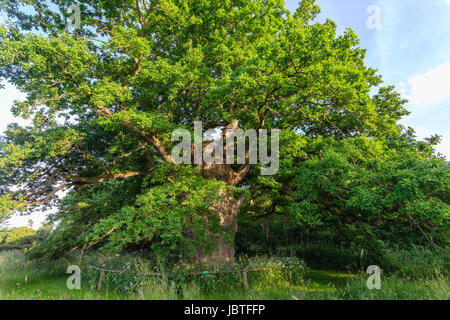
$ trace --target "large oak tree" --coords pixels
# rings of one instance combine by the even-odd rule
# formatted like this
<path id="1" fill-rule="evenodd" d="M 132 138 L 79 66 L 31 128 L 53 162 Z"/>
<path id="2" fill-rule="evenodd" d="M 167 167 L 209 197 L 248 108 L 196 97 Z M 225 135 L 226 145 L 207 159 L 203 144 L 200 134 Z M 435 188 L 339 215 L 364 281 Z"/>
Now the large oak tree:
<path id="1" fill-rule="evenodd" d="M 173 164 L 171 133 L 179 127 L 193 131 L 195 121 L 203 121 L 203 129 L 281 129 L 281 144 L 294 136 L 327 137 L 337 140 L 358 136 L 377 137 L 396 130 L 396 122 L 405 113 L 404 102 L 392 88 L 382 88 L 380 76 L 364 65 L 365 51 L 358 47 L 358 40 L 351 30 L 337 36 L 335 23 L 329 20 L 324 23 L 313 22 L 319 11 L 313 0 L 303 0 L 295 13 L 288 12 L 282 0 L 92 0 L 68 1 L 1 0 L 0 9 L 9 13 L 10 24 L 0 27 L 0 78 L 8 81 L 26 94 L 26 100 L 14 103 L 13 113 L 33 122 L 29 127 L 10 126 L 1 141 L 0 173 L 1 213 L 4 219 L 17 210 L 45 209 L 59 202 L 59 213 L 53 217 L 61 223 L 48 252 L 63 252 L 76 248 L 85 249 L 106 241 L 111 248 L 118 250 L 131 243 L 150 242 L 155 250 L 164 254 L 181 247 L 190 249 L 196 260 L 211 263 L 231 262 L 234 258 L 233 239 L 237 229 L 238 212 L 245 201 L 252 201 L 252 189 L 259 184 L 270 185 L 270 177 L 259 176 L 260 165 L 203 164 L 190 166 Z M 77 5 L 81 13 L 80 28 L 68 30 L 67 25 L 67 7 Z M 290 150 L 281 149 L 280 158 L 289 156 Z M 377 86 L 381 88 L 376 96 L 370 95 Z M 63 201 L 58 197 L 64 189 Z"/>

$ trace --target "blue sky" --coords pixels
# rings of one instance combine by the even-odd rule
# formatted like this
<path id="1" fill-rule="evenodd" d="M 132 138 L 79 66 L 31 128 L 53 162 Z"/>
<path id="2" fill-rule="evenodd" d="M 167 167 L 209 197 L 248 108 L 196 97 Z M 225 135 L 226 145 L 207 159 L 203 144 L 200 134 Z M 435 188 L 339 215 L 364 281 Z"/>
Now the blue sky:
<path id="1" fill-rule="evenodd" d="M 317 0 L 323 12 L 319 16 L 320 21 L 329 18 L 337 23 L 338 32 L 342 33 L 347 28 L 351 28 L 359 37 L 361 41 L 360 47 L 367 49 L 366 64 L 379 70 L 386 84 L 395 85 L 405 98 L 409 99 L 408 108 L 412 113 L 400 122 L 415 129 L 418 137 L 422 139 L 433 134 L 442 135 L 442 143 L 436 148 L 450 160 L 450 84 L 450 0 Z M 25 123 L 19 119 L 15 119 L 9 111 L 15 99 L 23 99 L 24 96 L 8 83 L 5 89 L 0 90 L 0 132 L 4 131 L 8 123 L 14 122 Z M 379 8 L 380 28 L 369 28 L 367 22 L 375 13 L 367 9 L 372 6 Z M 9 222 L 10 226 L 25 226 L 30 216 L 15 216 Z M 35 223 L 36 228 L 46 216 L 42 212 L 31 216 Z M 287 0 L 286 5 L 292 12 L 298 7 L 298 0 Z"/>
<path id="2" fill-rule="evenodd" d="M 342 33 L 347 28 L 351 28 L 358 36 L 361 42 L 360 47 L 367 49 L 366 64 L 378 70 L 383 77 L 385 84 L 395 85 L 405 98 L 409 100 L 407 107 L 411 114 L 400 122 L 406 126 L 411 126 L 416 130 L 418 138 L 422 139 L 433 134 L 438 134 L 442 136 L 442 142 L 436 149 L 450 160 L 450 5 L 450 0 L 317 0 L 322 10 L 318 19 L 322 20 L 329 18 L 337 23 L 338 32 Z M 380 29 L 368 29 L 367 20 L 372 16 L 373 12 L 368 13 L 367 9 L 374 5 L 380 8 Z M 292 11 L 298 6 L 298 0 L 286 0 L 287 7 Z"/>

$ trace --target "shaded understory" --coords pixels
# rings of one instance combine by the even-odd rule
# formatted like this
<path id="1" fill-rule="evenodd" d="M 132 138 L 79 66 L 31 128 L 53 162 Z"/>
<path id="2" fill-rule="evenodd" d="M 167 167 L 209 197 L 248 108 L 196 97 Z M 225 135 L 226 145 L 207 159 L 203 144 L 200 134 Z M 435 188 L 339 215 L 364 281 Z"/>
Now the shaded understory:
<path id="1" fill-rule="evenodd" d="M 115 279 L 105 280 L 111 284 L 106 286 L 98 293 L 95 288 L 98 273 L 87 273 L 81 280 L 81 290 L 69 290 L 66 284 L 69 274 L 64 273 L 70 261 L 58 261 L 51 263 L 26 261 L 20 251 L 5 251 L 0 253 L 0 299 L 138 299 L 281 299 L 285 300 L 310 299 L 447 299 L 450 288 L 446 274 L 431 278 L 415 277 L 407 277 L 395 275 L 381 275 L 381 290 L 369 290 L 366 285 L 368 275 L 361 273 L 355 273 L 320 270 L 307 270 L 302 276 L 301 281 L 290 281 L 283 277 L 249 278 L 249 290 L 242 289 L 239 275 L 229 278 L 215 278 L 210 275 L 201 276 L 180 286 L 176 286 L 173 282 L 153 277 L 148 277 L 139 283 L 134 289 L 127 292 L 115 290 L 129 280 L 123 275 L 118 275 Z M 228 289 L 222 285 L 226 281 L 234 282 Z M 211 290 L 205 290 L 206 283 Z M 221 284 L 214 287 L 215 282 Z"/>

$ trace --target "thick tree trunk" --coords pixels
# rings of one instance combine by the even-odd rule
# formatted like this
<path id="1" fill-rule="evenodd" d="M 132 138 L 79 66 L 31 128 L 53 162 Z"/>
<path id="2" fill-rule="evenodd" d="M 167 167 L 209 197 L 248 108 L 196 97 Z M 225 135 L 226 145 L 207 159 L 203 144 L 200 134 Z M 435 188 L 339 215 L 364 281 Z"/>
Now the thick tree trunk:
<path id="1" fill-rule="evenodd" d="M 209 209 L 218 217 L 220 226 L 225 228 L 226 231 L 218 234 L 210 234 L 210 241 L 217 246 L 213 253 L 209 253 L 203 248 L 196 248 L 195 258 L 196 262 L 209 265 L 219 265 L 233 263 L 235 254 L 234 243 L 235 235 L 238 229 L 238 213 L 241 206 L 245 199 L 244 195 L 237 199 L 225 190 L 221 190 L 218 195 L 223 198 Z M 226 163 L 226 144 L 224 144 L 223 157 L 223 163 L 202 163 L 201 168 L 202 176 L 207 179 L 215 179 L 223 181 L 229 186 L 236 186 L 245 176 L 249 170 L 250 166 L 249 164 L 242 165 L 237 171 L 233 170 L 231 164 Z M 239 120 L 234 120 L 224 130 L 222 134 L 225 142 L 237 128 L 239 123 Z M 214 142 L 208 142 L 205 147 L 215 156 L 213 145 Z M 248 152 L 245 157 L 248 158 Z"/>
<path id="2" fill-rule="evenodd" d="M 235 262 L 234 261 L 235 250 L 234 247 L 234 240 L 238 227 L 238 212 L 245 198 L 243 197 L 236 199 L 231 195 L 226 195 L 223 191 L 220 195 L 225 197 L 211 208 L 211 210 L 219 219 L 219 223 L 221 227 L 225 227 L 226 231 L 216 234 L 210 234 L 210 241 L 216 245 L 216 247 L 213 252 L 209 252 L 203 248 L 199 247 L 196 250 L 195 255 L 195 259 L 197 263 L 209 265 L 221 265 Z"/>

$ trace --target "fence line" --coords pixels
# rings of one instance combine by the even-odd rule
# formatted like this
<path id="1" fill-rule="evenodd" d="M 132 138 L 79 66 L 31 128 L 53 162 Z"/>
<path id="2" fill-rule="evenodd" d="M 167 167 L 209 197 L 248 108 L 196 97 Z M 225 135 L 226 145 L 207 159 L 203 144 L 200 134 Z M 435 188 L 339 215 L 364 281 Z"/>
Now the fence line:
<path id="1" fill-rule="evenodd" d="M 100 271 L 115 273 L 124 274 L 132 274 L 143 275 L 147 275 L 160 276 L 164 274 L 157 272 L 144 273 L 138 272 L 127 272 L 124 270 L 117 270 L 101 268 L 96 266 L 90 265 L 88 265 L 89 268 L 94 269 Z"/>
<path id="2" fill-rule="evenodd" d="M 118 270 L 102 268 L 92 265 L 88 265 L 89 268 L 100 271 L 100 275 L 99 280 L 97 287 L 97 291 L 101 291 L 103 278 L 107 272 L 113 273 L 126 274 L 142 275 L 155 276 L 164 276 L 164 274 L 160 272 L 127 272 L 124 270 Z M 237 273 L 235 272 L 243 273 L 243 285 L 246 290 L 248 287 L 247 272 L 254 272 L 258 271 L 271 270 L 271 268 L 252 268 L 254 269 L 231 270 L 211 271 L 193 272 L 189 272 L 188 275 L 197 275 L 214 274 Z"/>
<path id="3" fill-rule="evenodd" d="M 33 246 L 31 245 L 14 245 L 2 244 L 4 245 L 0 245 L 0 249 L 19 249 L 30 248 Z"/>

